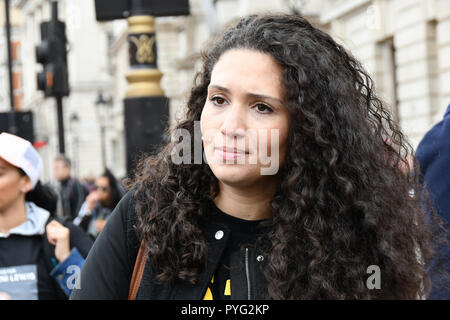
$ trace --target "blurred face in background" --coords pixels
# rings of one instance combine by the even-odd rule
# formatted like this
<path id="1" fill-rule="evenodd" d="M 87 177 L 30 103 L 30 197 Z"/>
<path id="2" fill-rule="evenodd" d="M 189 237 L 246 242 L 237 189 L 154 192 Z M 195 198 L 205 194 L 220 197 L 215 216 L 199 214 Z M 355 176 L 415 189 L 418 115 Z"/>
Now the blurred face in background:
<path id="1" fill-rule="evenodd" d="M 111 196 L 111 190 L 108 178 L 101 176 L 96 181 L 95 187 L 98 198 L 97 198 L 102 204 L 106 206 L 109 205 L 110 200 Z"/>
<path id="2" fill-rule="evenodd" d="M 5 210 L 18 201 L 24 201 L 24 197 L 27 192 L 31 190 L 31 181 L 27 175 L 23 175 L 18 168 L 12 165 L 0 157 L 0 212 Z"/>
<path id="3" fill-rule="evenodd" d="M 71 172 L 71 168 L 67 166 L 64 162 L 65 161 L 59 160 L 58 159 L 54 161 L 53 172 L 54 170 L 54 176 L 56 180 L 61 181 L 65 180 L 70 178 Z"/>

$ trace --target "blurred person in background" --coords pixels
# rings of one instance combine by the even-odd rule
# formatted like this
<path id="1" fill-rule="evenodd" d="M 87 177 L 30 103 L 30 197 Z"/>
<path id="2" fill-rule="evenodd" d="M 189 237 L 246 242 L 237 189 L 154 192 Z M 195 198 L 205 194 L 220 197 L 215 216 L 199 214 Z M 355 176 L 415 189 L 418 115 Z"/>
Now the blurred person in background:
<path id="1" fill-rule="evenodd" d="M 57 217 L 64 217 L 73 220 L 77 215 L 85 199 L 89 192 L 77 178 L 71 176 L 71 160 L 65 156 L 61 155 L 55 158 L 53 167 L 54 171 L 54 176 L 58 183 L 57 187 L 59 196 L 57 212 Z"/>
<path id="2" fill-rule="evenodd" d="M 450 106 L 449 104 L 442 120 L 431 128 L 422 139 L 417 148 L 416 154 L 424 180 L 423 183 L 430 193 L 432 202 L 447 228 L 450 228 Z M 441 277 L 432 277 L 434 290 L 431 293 L 429 299 L 435 299 L 450 300 L 450 287 L 441 284 Z M 435 250 L 444 252 L 446 259 L 444 260 L 447 273 L 450 273 L 450 249 L 448 246 L 440 247 L 436 246 Z"/>
<path id="3" fill-rule="evenodd" d="M 78 225 L 86 231 L 94 240 L 103 229 L 110 214 L 122 197 L 118 182 L 110 170 L 106 169 L 104 173 L 100 176 L 97 179 L 94 186 L 94 190 L 90 192 L 82 206 L 78 215 L 74 221 L 74 224 Z"/>
<path id="4" fill-rule="evenodd" d="M 39 206 L 41 205 L 51 209 L 56 207 L 56 196 L 51 190 L 38 183 L 42 162 L 39 155 L 29 142 L 19 137 L 3 132 L 0 136 L 0 285 L 0 295 L 2 299 L 67 299 L 76 283 L 77 275 L 75 268 L 79 271 L 93 243 L 86 233 L 71 223 L 53 220 L 49 211 Z"/>
<path id="5" fill-rule="evenodd" d="M 94 190 L 95 184 L 95 177 L 93 173 L 89 173 L 89 175 L 80 180 L 83 185 L 85 186 L 89 193 Z"/>
<path id="6" fill-rule="evenodd" d="M 31 202 L 44 209 L 48 211 L 52 217 L 56 216 L 57 207 L 58 199 L 58 195 L 55 189 L 50 185 L 44 184 L 39 180 L 36 185 L 34 189 L 27 193 L 25 200 Z"/>

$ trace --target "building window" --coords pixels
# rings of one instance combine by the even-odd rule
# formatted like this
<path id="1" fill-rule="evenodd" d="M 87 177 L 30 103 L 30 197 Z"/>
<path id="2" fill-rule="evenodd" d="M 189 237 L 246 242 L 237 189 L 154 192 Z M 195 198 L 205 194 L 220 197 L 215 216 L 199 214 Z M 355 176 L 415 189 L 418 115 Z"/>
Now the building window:
<path id="1" fill-rule="evenodd" d="M 398 106 L 397 90 L 396 67 L 395 50 L 393 38 L 388 38 L 388 39 L 381 41 L 376 44 L 376 79 L 378 95 L 387 103 L 396 122 L 400 121 Z"/>
<path id="2" fill-rule="evenodd" d="M 117 169 L 119 166 L 119 147 L 118 142 L 116 139 L 112 139 L 111 142 L 111 161 L 113 168 L 117 170 Z"/>
<path id="3" fill-rule="evenodd" d="M 437 20 L 432 20 L 427 23 L 426 35 L 427 47 L 427 74 L 429 81 L 429 88 L 430 110 L 430 119 L 436 116 L 440 109 L 439 102 L 439 97 L 440 91 L 438 77 L 439 70 L 438 69 L 438 54 L 437 31 Z"/>

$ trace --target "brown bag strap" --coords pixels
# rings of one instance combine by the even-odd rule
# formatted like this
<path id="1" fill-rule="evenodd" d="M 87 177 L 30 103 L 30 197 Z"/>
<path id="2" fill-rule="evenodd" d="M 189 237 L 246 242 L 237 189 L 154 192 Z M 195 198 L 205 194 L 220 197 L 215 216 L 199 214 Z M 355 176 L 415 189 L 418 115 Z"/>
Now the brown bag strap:
<path id="1" fill-rule="evenodd" d="M 138 253 L 135 264 L 131 280 L 129 289 L 128 300 L 135 300 L 140 286 L 147 259 L 148 259 L 148 249 L 146 245 L 144 240 L 142 240 Z"/>

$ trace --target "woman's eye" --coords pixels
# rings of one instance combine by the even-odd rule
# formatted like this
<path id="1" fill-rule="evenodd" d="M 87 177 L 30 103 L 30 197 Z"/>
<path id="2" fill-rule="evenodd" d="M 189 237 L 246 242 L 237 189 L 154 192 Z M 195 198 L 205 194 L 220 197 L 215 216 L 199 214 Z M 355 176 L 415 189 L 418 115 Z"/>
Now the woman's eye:
<path id="1" fill-rule="evenodd" d="M 218 105 L 222 105 L 225 104 L 226 101 L 224 101 L 226 100 L 220 97 L 213 97 L 210 99 L 214 104 Z"/>
<path id="2" fill-rule="evenodd" d="M 256 111 L 260 113 L 270 113 L 274 111 L 268 106 L 264 104 L 262 104 L 260 103 L 255 106 Z"/>

